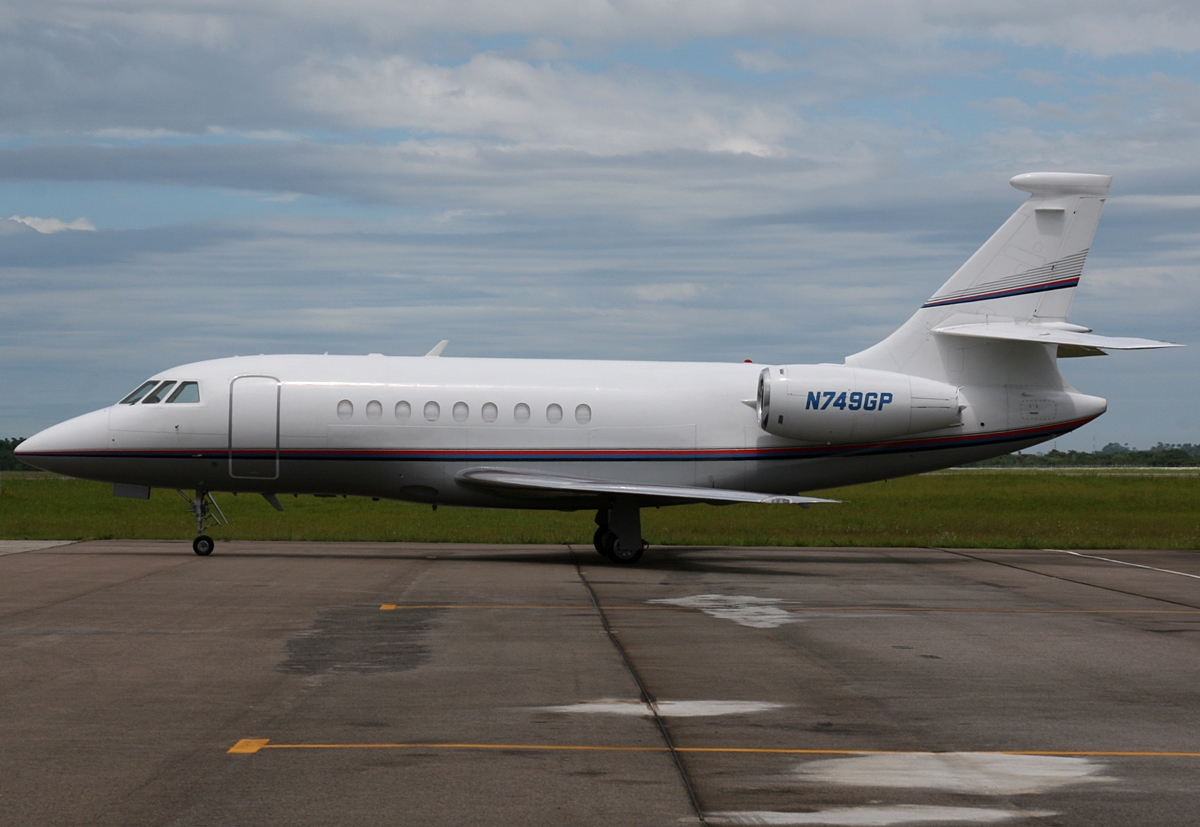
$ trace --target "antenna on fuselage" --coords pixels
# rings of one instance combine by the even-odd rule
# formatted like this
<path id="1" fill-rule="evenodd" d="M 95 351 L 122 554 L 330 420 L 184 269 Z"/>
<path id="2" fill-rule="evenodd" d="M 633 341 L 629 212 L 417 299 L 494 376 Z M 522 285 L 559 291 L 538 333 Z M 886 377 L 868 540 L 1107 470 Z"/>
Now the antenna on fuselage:
<path id="1" fill-rule="evenodd" d="M 442 340 L 427 353 L 426 352 L 425 357 L 439 357 L 449 342 L 449 340 Z"/>

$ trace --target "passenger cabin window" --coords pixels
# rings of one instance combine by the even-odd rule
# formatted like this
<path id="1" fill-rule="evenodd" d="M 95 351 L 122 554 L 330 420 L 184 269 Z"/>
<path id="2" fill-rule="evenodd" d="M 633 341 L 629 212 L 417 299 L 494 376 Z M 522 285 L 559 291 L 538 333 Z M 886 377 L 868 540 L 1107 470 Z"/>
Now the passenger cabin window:
<path id="1" fill-rule="evenodd" d="M 158 384 L 158 380 L 151 380 L 144 383 L 133 392 L 119 402 L 118 404 L 125 404 L 132 405 L 139 401 L 152 388 Z"/>
<path id="2" fill-rule="evenodd" d="M 181 383 L 167 399 L 167 403 L 198 403 L 200 399 L 198 388 L 198 383 L 194 381 L 186 381 Z"/>
<path id="3" fill-rule="evenodd" d="M 145 397 L 141 404 L 158 404 L 167 393 L 176 383 L 175 381 L 164 381 L 151 393 Z"/>

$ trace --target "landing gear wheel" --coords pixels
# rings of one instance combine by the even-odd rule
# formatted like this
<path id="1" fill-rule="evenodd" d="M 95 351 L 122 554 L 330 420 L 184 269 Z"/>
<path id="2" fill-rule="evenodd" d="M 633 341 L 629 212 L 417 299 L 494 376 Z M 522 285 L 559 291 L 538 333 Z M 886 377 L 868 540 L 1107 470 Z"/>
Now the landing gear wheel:
<path id="1" fill-rule="evenodd" d="M 624 565 L 631 565 L 637 563 L 641 558 L 644 553 L 645 547 L 633 549 L 623 549 L 614 544 L 614 549 L 610 557 L 613 562 Z"/>
<path id="2" fill-rule="evenodd" d="M 606 528 L 599 528 L 592 539 L 596 547 L 596 551 L 600 551 L 600 556 L 613 560 L 612 553 L 613 547 L 617 545 L 617 535 L 613 533 Z"/>
<path id="3" fill-rule="evenodd" d="M 636 546 L 623 545 L 616 534 L 606 531 L 605 542 L 605 556 L 613 562 L 624 565 L 630 565 L 638 562 L 647 546 L 644 542 Z"/>
<path id="4" fill-rule="evenodd" d="M 206 535 L 200 535 L 195 538 L 192 545 L 195 553 L 200 556 L 206 556 L 212 553 L 215 547 L 215 543 L 213 539 Z"/>

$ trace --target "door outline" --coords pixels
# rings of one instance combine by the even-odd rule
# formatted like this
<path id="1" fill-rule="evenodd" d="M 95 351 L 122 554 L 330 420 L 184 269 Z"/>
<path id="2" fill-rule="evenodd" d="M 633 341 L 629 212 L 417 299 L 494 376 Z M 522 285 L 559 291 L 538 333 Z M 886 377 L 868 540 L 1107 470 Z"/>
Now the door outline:
<path id="1" fill-rule="evenodd" d="M 228 429 L 228 464 L 229 476 L 234 479 L 275 480 L 279 478 L 280 472 L 280 421 L 281 391 L 282 383 L 277 377 L 263 374 L 244 374 L 233 377 L 230 382 Z M 257 379 L 268 379 L 275 382 L 275 388 L 274 467 L 272 476 L 239 474 L 235 473 L 234 464 L 234 387 L 237 381 L 244 379 Z"/>

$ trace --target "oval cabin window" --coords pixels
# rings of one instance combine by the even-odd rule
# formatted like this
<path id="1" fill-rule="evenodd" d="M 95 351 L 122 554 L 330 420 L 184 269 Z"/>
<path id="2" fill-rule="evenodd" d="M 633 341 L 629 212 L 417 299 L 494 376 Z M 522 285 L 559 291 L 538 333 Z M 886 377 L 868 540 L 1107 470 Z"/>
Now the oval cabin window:
<path id="1" fill-rule="evenodd" d="M 514 418 L 517 422 L 522 423 L 527 422 L 530 418 L 530 409 L 528 405 L 524 403 L 518 403 L 514 409 Z"/>
<path id="2" fill-rule="evenodd" d="M 365 410 L 366 415 L 369 419 L 376 420 L 380 419 L 382 414 L 382 404 L 376 400 L 372 400 L 367 403 Z"/>
<path id="3" fill-rule="evenodd" d="M 498 416 L 498 409 L 496 404 L 489 402 L 482 405 L 481 412 L 482 419 L 486 422 L 495 422 Z"/>
<path id="4" fill-rule="evenodd" d="M 354 407 L 351 401 L 343 398 L 337 405 L 337 414 L 339 418 L 345 420 L 350 419 L 353 415 Z"/>
<path id="5" fill-rule="evenodd" d="M 436 421 L 440 415 L 440 407 L 438 403 L 430 400 L 424 407 L 424 416 L 426 420 L 431 422 Z"/>
<path id="6" fill-rule="evenodd" d="M 547 421 L 553 424 L 556 424 L 562 421 L 563 415 L 563 411 L 560 405 L 556 404 L 552 404 L 547 407 L 546 414 Z"/>
<path id="7" fill-rule="evenodd" d="M 453 406 L 452 413 L 453 417 L 456 422 L 462 422 L 466 421 L 469 415 L 469 407 L 465 402 L 459 401 Z"/>
<path id="8" fill-rule="evenodd" d="M 406 420 L 410 418 L 411 414 L 411 404 L 406 401 L 398 401 L 395 406 L 395 418 L 398 420 Z"/>
<path id="9" fill-rule="evenodd" d="M 590 406 L 584 404 L 576 406 L 575 413 L 575 418 L 578 424 L 589 424 L 591 417 L 591 411 Z"/>

